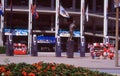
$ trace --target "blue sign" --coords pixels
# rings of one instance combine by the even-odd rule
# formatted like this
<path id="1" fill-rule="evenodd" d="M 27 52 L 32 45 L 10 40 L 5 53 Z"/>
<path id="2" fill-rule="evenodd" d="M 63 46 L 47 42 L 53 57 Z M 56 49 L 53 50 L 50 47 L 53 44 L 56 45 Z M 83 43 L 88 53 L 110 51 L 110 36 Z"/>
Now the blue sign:
<path id="1" fill-rule="evenodd" d="M 70 35 L 69 31 L 65 30 L 60 30 L 59 32 L 59 36 L 64 37 L 69 37 Z M 73 31 L 73 37 L 80 37 L 80 31 L 75 31 L 77 30 Z"/>
<path id="2" fill-rule="evenodd" d="M 10 35 L 11 34 L 17 36 L 27 36 L 28 34 L 28 30 L 26 29 L 4 29 L 4 34 L 6 35 Z"/>
<path id="3" fill-rule="evenodd" d="M 37 39 L 38 43 L 47 43 L 54 44 L 55 42 L 55 37 L 53 36 L 38 36 Z"/>

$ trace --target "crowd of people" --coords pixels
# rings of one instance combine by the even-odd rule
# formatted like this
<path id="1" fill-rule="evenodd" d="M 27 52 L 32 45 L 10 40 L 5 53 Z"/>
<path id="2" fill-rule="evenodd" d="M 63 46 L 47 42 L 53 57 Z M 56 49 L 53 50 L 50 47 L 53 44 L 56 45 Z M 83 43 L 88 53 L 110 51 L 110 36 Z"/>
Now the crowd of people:
<path id="1" fill-rule="evenodd" d="M 103 58 L 101 59 L 105 58 L 104 59 L 110 58 L 108 59 L 113 59 L 114 58 L 114 54 L 115 48 L 113 44 L 107 43 L 94 43 L 92 44 L 88 44 L 88 48 L 89 48 L 92 59 L 98 58 L 100 59 Z"/>

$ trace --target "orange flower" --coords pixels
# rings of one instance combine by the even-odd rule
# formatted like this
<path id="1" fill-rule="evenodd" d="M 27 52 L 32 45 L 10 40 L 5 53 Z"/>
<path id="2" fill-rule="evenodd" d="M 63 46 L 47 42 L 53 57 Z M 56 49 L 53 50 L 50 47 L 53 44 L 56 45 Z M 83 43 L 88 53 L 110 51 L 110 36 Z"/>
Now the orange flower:
<path id="1" fill-rule="evenodd" d="M 52 71 L 53 71 L 57 68 L 55 66 L 52 66 Z"/>
<path id="2" fill-rule="evenodd" d="M 50 67 L 50 66 L 48 66 L 47 68 L 49 71 Z"/>
<path id="3" fill-rule="evenodd" d="M 33 73 L 29 73 L 28 76 L 35 76 L 35 74 Z"/>
<path id="4" fill-rule="evenodd" d="M 0 72 L 5 72 L 6 71 L 4 67 L 2 65 L 0 68 Z"/>
<path id="5" fill-rule="evenodd" d="M 38 66 L 37 69 L 37 70 L 41 70 L 42 66 Z"/>
<path id="6" fill-rule="evenodd" d="M 22 71 L 22 75 L 25 76 L 27 76 L 27 73 L 24 71 Z"/>

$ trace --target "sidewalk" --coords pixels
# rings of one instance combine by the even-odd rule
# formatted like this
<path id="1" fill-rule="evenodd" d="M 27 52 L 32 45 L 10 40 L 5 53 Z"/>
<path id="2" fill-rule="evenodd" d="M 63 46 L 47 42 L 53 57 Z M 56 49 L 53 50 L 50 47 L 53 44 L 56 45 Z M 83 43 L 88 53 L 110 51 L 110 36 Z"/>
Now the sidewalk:
<path id="1" fill-rule="evenodd" d="M 86 57 L 80 57 L 80 54 L 78 53 L 74 53 L 74 58 L 67 58 L 66 53 L 62 53 L 62 56 L 61 57 L 57 57 L 55 56 L 55 52 L 39 52 L 37 57 L 34 57 L 30 55 L 21 55 L 7 56 L 4 54 L 0 54 L 0 64 L 6 64 L 5 61 L 6 60 L 11 61 L 8 63 L 13 63 L 11 62 L 18 63 L 22 62 L 29 63 L 29 64 L 36 63 L 41 61 L 45 62 L 58 63 L 62 63 L 69 64 L 73 65 L 77 67 L 79 66 L 80 67 L 84 67 L 92 69 L 101 70 L 114 70 L 119 71 L 120 74 L 120 67 L 115 67 L 115 60 L 113 59 L 114 60 L 106 59 L 92 59 L 89 54 L 88 52 L 86 55 Z M 119 57 L 119 66 L 120 64 L 120 55 Z"/>

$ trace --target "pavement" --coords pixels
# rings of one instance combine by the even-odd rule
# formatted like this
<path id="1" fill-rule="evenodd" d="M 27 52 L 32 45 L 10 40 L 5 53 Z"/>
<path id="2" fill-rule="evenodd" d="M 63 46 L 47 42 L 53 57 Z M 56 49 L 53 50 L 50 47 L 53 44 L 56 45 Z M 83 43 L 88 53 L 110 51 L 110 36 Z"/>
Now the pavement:
<path id="1" fill-rule="evenodd" d="M 120 66 L 116 67 L 115 64 L 116 60 L 115 62 L 115 59 L 109 60 L 111 59 L 93 59 L 91 58 L 89 53 L 87 53 L 86 52 L 85 57 L 80 57 L 80 54 L 78 53 L 74 53 L 74 57 L 72 58 L 67 58 L 67 57 L 66 53 L 62 53 L 61 57 L 57 57 L 55 56 L 55 52 L 40 52 L 39 51 L 38 56 L 24 55 L 18 55 L 10 56 L 6 56 L 6 54 L 0 54 L 0 64 L 13 63 L 19 63 L 24 62 L 30 64 L 40 62 L 40 61 L 54 63 L 61 63 L 73 65 L 77 67 L 85 67 L 93 70 L 97 70 L 103 72 L 111 73 L 114 74 L 118 74 L 116 75 L 120 76 Z M 118 65 L 120 65 L 120 54 L 118 59 Z"/>

